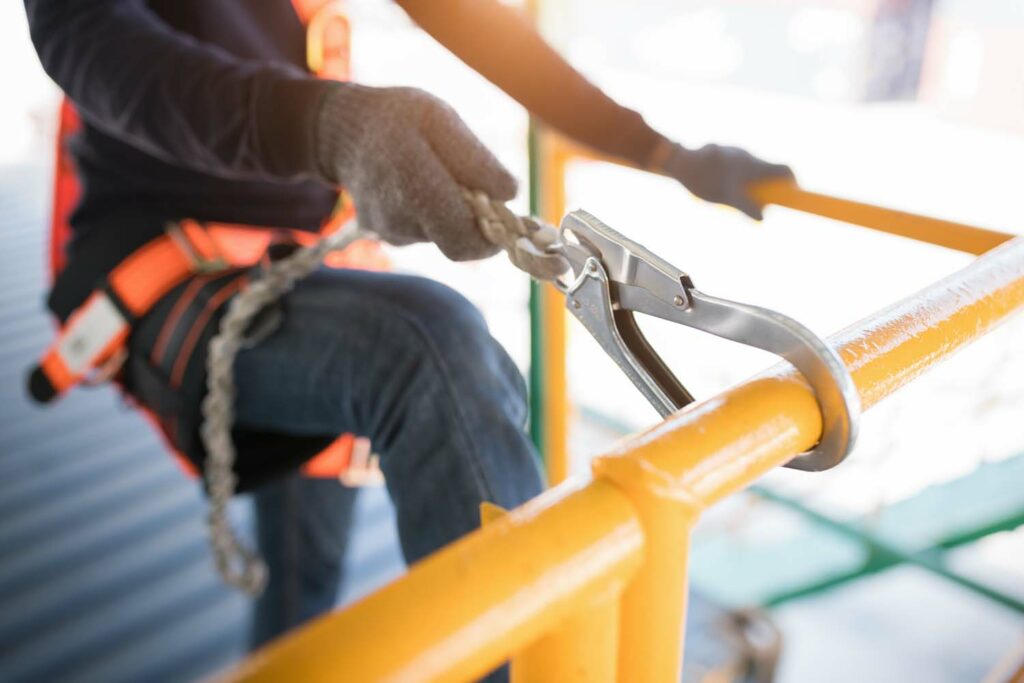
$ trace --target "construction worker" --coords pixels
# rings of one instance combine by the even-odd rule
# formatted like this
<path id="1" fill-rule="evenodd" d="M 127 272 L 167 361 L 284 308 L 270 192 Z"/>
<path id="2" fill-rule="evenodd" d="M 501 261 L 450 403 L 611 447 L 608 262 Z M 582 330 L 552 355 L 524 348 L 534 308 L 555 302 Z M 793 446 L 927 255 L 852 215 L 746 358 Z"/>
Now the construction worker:
<path id="1" fill-rule="evenodd" d="M 517 182 L 444 101 L 418 89 L 378 87 L 314 78 L 306 67 L 305 29 L 290 0 L 193 0 L 25 0 L 32 37 L 45 70 L 76 106 L 84 124 L 72 147 L 83 193 L 72 218 L 73 238 L 47 303 L 59 319 L 66 322 L 122 261 L 164 235 L 168 223 L 188 220 L 317 231 L 334 209 L 341 184 L 353 199 L 361 225 L 395 246 L 430 241 L 454 261 L 488 258 L 498 250 L 481 232 L 461 189 L 466 186 L 502 203 L 516 197 Z M 367 271 L 323 269 L 302 282 L 283 302 L 281 321 L 259 343 L 241 352 L 236 361 L 236 426 L 264 436 L 302 439 L 349 432 L 370 439 L 395 506 L 401 547 L 408 562 L 417 560 L 478 526 L 481 500 L 512 508 L 543 490 L 535 454 L 523 427 L 527 416 L 524 380 L 509 357 L 490 335 L 480 314 L 458 293 L 424 277 Z M 762 210 L 745 192 L 752 180 L 790 174 L 787 167 L 766 163 L 739 149 L 712 145 L 693 150 L 659 135 L 637 113 L 614 102 L 560 58 L 516 11 L 495 0 L 398 0 L 403 9 L 428 33 L 554 129 L 590 148 L 676 179 L 697 196 L 737 208 L 756 219 Z M 258 458 L 239 444 L 240 489 L 255 489 L 260 548 L 270 567 L 270 584 L 257 603 L 252 642 L 258 644 L 334 605 L 355 494 L 335 482 L 292 476 L 311 449 Z M 203 363 L 186 357 L 169 406 L 149 375 L 160 349 L 178 337 L 204 335 L 237 287 L 197 272 L 134 320 L 119 381 L 164 420 L 181 421 L 192 431 L 204 386 Z M 195 442 L 174 444 L 201 469 L 205 455 Z M 192 325 L 168 327 L 168 320 L 191 316 Z"/>

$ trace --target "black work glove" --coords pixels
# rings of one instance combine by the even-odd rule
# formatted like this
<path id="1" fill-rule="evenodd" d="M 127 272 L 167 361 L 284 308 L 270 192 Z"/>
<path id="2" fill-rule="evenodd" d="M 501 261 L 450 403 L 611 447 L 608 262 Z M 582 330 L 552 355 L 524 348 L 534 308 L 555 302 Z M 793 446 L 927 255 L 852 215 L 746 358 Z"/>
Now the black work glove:
<path id="1" fill-rule="evenodd" d="M 678 144 L 674 144 L 660 171 L 664 174 L 676 179 L 697 197 L 712 202 L 728 205 L 738 209 L 754 220 L 763 219 L 763 207 L 750 196 L 749 187 L 756 182 L 772 178 L 795 178 L 789 166 L 766 162 L 739 148 L 709 144 L 695 150 L 688 149 Z"/>
<path id="2" fill-rule="evenodd" d="M 410 88 L 376 88 L 341 82 L 325 95 L 318 119 L 316 138 L 320 170 L 325 179 L 345 186 L 354 199 L 361 227 L 396 245 L 427 241 L 435 243 L 448 258 L 457 261 L 480 259 L 497 253 L 501 248 L 485 237 L 463 195 L 462 187 L 483 192 L 494 201 L 503 202 L 513 199 L 517 191 L 516 180 L 477 138 L 448 104 L 421 90 Z"/>

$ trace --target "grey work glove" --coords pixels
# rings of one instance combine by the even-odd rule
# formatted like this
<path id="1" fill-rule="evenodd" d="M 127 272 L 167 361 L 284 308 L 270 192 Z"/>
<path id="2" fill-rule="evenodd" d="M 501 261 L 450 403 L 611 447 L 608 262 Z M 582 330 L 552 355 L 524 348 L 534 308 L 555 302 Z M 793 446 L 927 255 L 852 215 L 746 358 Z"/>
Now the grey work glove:
<path id="1" fill-rule="evenodd" d="M 318 118 L 316 139 L 320 171 L 327 180 L 344 185 L 351 194 L 359 214 L 360 225 L 391 244 L 402 245 L 427 241 L 435 243 L 448 258 L 458 261 L 486 258 L 498 252 L 501 248 L 486 238 L 462 192 L 463 187 L 482 192 L 499 203 L 513 199 L 517 191 L 516 180 L 475 136 L 450 106 L 428 93 L 414 88 L 376 88 L 341 82 L 325 95 Z"/>
<path id="2" fill-rule="evenodd" d="M 766 162 L 739 148 L 709 144 L 695 150 L 688 149 L 675 143 L 661 170 L 664 174 L 676 179 L 695 195 L 701 199 L 734 207 L 756 220 L 763 219 L 763 207 L 750 196 L 748 187 L 755 182 L 771 178 L 793 178 L 793 172 L 788 166 Z"/>

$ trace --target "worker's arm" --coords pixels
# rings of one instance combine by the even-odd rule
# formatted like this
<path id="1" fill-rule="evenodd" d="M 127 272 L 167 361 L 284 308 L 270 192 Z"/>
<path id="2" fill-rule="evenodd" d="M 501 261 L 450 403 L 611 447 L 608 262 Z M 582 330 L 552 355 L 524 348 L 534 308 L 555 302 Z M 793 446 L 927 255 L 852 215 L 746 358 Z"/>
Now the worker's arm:
<path id="1" fill-rule="evenodd" d="M 640 114 L 615 102 L 572 67 L 547 44 L 520 12 L 495 0 L 396 0 L 416 23 L 475 70 L 513 97 L 541 120 L 571 138 L 595 150 L 674 177 L 695 194 L 710 201 L 732 205 L 759 219 L 762 210 L 746 193 L 747 184 L 765 177 L 791 174 L 786 166 L 765 163 L 741 149 L 711 145 L 693 151 L 667 140 L 647 124 Z"/>
<path id="2" fill-rule="evenodd" d="M 585 78 L 552 49 L 519 11 L 496 0 L 396 0 L 419 26 L 471 67 L 499 87 L 544 122 L 577 141 L 605 154 L 628 160 L 645 168 L 662 136 L 648 125 L 640 114 L 617 103 Z"/>
<path id="3" fill-rule="evenodd" d="M 298 69 L 241 60 L 219 49 L 174 30 L 148 9 L 144 0 L 25 0 L 31 35 L 44 68 L 72 100 L 86 122 L 147 153 L 174 164 L 212 174 L 288 178 L 314 173 L 316 167 L 312 137 L 318 106 L 326 87 Z"/>
<path id="4" fill-rule="evenodd" d="M 483 258 L 499 249 L 484 236 L 462 193 L 466 185 L 499 201 L 508 201 L 516 194 L 516 181 L 448 106 L 425 92 L 406 88 L 371 88 L 349 83 L 319 81 L 298 68 L 241 59 L 173 29 L 150 11 L 143 0 L 25 0 L 32 37 L 45 69 L 72 100 L 87 122 L 120 140 L 169 163 L 215 175 L 287 179 L 308 176 L 346 185 L 360 213 L 360 226 L 395 244 L 432 241 L 449 257 L 459 260 Z M 281 20 L 299 20 L 286 13 Z M 535 273 L 550 276 L 549 269 Z"/>

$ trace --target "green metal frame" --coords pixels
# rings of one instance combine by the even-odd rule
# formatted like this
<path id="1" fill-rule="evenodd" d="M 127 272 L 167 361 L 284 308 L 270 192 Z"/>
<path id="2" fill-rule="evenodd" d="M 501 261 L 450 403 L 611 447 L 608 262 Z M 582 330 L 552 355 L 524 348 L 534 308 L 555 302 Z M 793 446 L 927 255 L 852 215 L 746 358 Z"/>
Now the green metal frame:
<path id="1" fill-rule="evenodd" d="M 544 340 L 541 310 L 541 284 L 531 278 L 529 284 L 530 350 L 529 384 L 529 426 L 531 438 L 538 451 L 542 463 L 546 459 L 544 434 L 545 430 L 544 419 L 545 411 L 543 350 Z M 541 200 L 539 138 L 535 123 L 531 118 L 528 131 L 529 196 L 529 214 L 536 216 L 540 214 Z"/>
<path id="2" fill-rule="evenodd" d="M 867 551 L 866 561 L 847 572 L 823 578 L 817 582 L 775 594 L 762 601 L 765 606 L 774 606 L 820 593 L 900 564 L 909 564 L 929 571 L 944 579 L 1014 610 L 1024 614 L 1024 601 L 985 585 L 948 568 L 942 557 L 948 550 L 983 538 L 993 532 L 1011 530 L 1024 523 L 1024 509 L 1008 518 L 986 521 L 983 527 L 970 530 L 961 537 L 916 551 L 908 551 L 866 530 L 862 524 L 847 523 L 812 509 L 790 498 L 782 496 L 763 486 L 756 486 L 753 492 L 761 498 L 795 511 L 815 523 L 862 545 Z"/>

